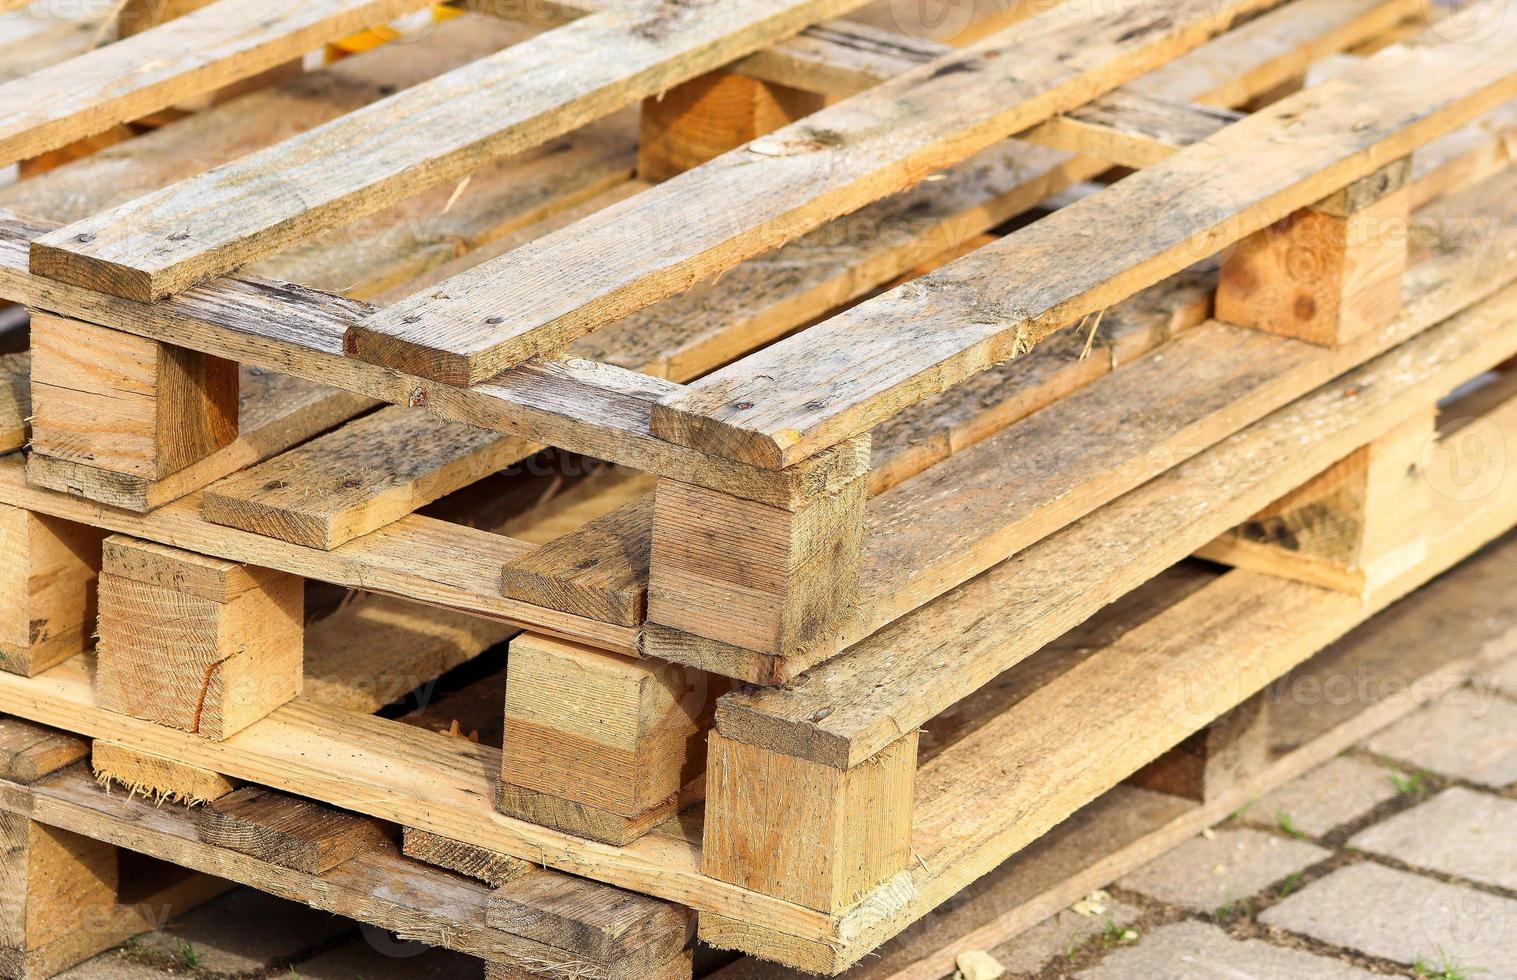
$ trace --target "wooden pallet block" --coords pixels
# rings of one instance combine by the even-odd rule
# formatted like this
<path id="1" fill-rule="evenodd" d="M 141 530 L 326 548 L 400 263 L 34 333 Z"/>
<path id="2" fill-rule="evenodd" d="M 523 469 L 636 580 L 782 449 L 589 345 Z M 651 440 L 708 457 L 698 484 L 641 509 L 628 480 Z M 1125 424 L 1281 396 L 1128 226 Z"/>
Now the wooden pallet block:
<path id="1" fill-rule="evenodd" d="M 1336 345 L 1390 322 L 1401 309 L 1409 223 L 1411 158 L 1402 158 L 1241 242 L 1222 263 L 1215 308 L 1218 318 L 1321 344 Z"/>
<path id="2" fill-rule="evenodd" d="M 1430 408 L 1417 412 L 1373 444 L 1360 449 L 1198 552 L 1202 557 L 1356 594 L 1373 591 L 1422 559 L 1427 552 L 1426 521 L 1434 491 L 1419 471 L 1424 455 L 1434 443 L 1436 412 Z"/>
<path id="3" fill-rule="evenodd" d="M 300 693 L 303 662 L 303 580 L 287 573 L 248 567 L 117 535 L 105 541 L 100 593 L 100 650 L 98 684 L 102 704 L 114 710 L 217 740 L 228 738 Z"/>
<path id="4" fill-rule="evenodd" d="M 591 839 L 620 845 L 637 838 L 699 796 L 698 781 L 705 771 L 705 740 L 718 698 L 730 685 L 691 669 L 651 660 L 635 660 L 542 636 L 523 634 L 511 641 L 505 708 L 505 738 L 497 806 L 504 813 Z"/>
<path id="5" fill-rule="evenodd" d="M 103 531 L 5 504 L 0 509 L 0 580 L 0 625 L 0 669 L 29 675 L 35 674 L 87 648 L 94 628 Z"/>
<path id="6" fill-rule="evenodd" d="M 161 480 L 229 445 L 237 436 L 239 376 L 237 363 L 91 324 L 35 312 L 32 318 L 33 356 L 32 364 L 33 448 L 41 454 L 148 480 Z"/>
<path id="7" fill-rule="evenodd" d="M 639 139 L 637 177 L 651 183 L 665 180 L 818 110 L 825 102 L 821 95 L 720 70 L 691 80 L 643 101 Z"/>

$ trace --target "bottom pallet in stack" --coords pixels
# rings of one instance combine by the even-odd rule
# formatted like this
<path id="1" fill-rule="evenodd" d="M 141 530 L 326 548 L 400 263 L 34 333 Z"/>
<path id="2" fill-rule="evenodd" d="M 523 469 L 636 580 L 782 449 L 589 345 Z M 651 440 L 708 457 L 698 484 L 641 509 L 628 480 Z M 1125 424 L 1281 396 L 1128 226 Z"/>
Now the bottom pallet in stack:
<path id="1" fill-rule="evenodd" d="M 5 835 L 4 969 L 7 976 L 45 976 L 162 920 L 162 909 L 187 909 L 235 882 L 480 958 L 489 978 L 688 977 L 694 971 L 721 980 L 777 980 L 799 974 L 755 959 L 732 960 L 710 951 L 692 961 L 693 921 L 681 908 L 430 833 L 388 824 L 258 786 L 210 785 L 201 804 L 165 802 L 110 784 L 115 779 L 153 780 L 152 765 L 176 765 L 104 741 L 85 738 L 10 717 L 0 722 L 0 797 Z M 1402 716 L 1461 687 L 1476 671 L 1517 654 L 1517 536 L 1506 535 L 1317 652 L 1287 643 L 1300 664 L 1242 699 L 1240 705 L 1093 802 L 913 925 L 845 975 L 861 980 L 947 977 L 965 951 L 1014 949 L 1019 934 Z M 983 732 L 1011 705 L 1034 698 L 1084 662 L 1110 670 L 1155 631 L 1206 622 L 1219 649 L 1242 658 L 1249 639 L 1282 649 L 1280 622 L 1304 639 L 1316 635 L 1309 625 L 1338 611 L 1326 592 L 1192 560 L 1175 567 L 1065 636 L 981 694 L 934 720 L 921 734 L 924 762 Z M 500 672 L 444 684 L 437 702 L 401 719 L 424 728 L 476 728 L 493 739 L 504 680 Z M 1090 717 L 1065 731 L 1069 742 L 1094 744 L 1114 736 L 1099 702 L 1089 701 Z M 1177 666 L 1163 677 L 1182 692 L 1203 693 L 1211 675 Z M 1225 590 L 1237 600 L 1198 618 L 1199 604 Z M 1455 561 L 1457 544 L 1447 537 L 1436 561 Z M 1133 695 L 1149 697 L 1154 688 L 1140 683 Z"/>

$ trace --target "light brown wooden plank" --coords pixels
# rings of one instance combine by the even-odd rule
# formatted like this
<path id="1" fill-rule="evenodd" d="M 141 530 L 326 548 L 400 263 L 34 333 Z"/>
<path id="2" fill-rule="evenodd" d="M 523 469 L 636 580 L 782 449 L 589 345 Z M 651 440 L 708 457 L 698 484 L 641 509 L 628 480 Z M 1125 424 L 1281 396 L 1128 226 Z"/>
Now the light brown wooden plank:
<path id="1" fill-rule="evenodd" d="M 966 50 L 949 55 L 817 113 L 528 246 L 452 279 L 441 294 L 430 289 L 385 309 L 349 332 L 349 347 L 357 357 L 458 386 L 479 383 L 534 356 L 554 353 L 607 320 L 625 315 L 883 196 L 909 187 L 934 170 L 954 164 L 998 140 L 1074 107 L 1199 44 L 1257 5 L 1243 0 L 1207 9 L 1123 0 L 1099 10 L 1063 5 Z M 656 251 L 615 247 L 627 240 L 661 244 Z"/>
<path id="2" fill-rule="evenodd" d="M 387 407 L 310 441 L 271 460 L 225 478 L 208 488 L 201 499 L 201 511 L 208 520 L 327 551 L 397 520 L 433 500 L 513 463 L 540 448 L 530 443 L 412 409 Z"/>
<path id="3" fill-rule="evenodd" d="M 661 0 L 650 0 L 637 6 L 587 17 L 417 86 L 236 163 L 69 226 L 33 248 L 38 271 L 139 299 L 156 300 L 340 223 L 361 217 L 435 184 L 456 180 L 493 158 L 528 149 L 853 6 L 861 0 L 749 0 L 705 5 L 697 11 Z"/>
<path id="4" fill-rule="evenodd" d="M 39 725 L 17 718 L 0 718 L 0 778 L 24 784 L 30 784 L 49 774 L 88 757 L 90 749 L 89 741 L 69 733 Z"/>
<path id="5" fill-rule="evenodd" d="M 319 47 L 323 42 L 345 36 L 425 5 L 423 0 L 221 0 L 215 7 L 202 9 L 0 87 L 0 104 L 8 107 L 0 117 L 0 165 L 26 158 L 166 107 L 178 101 L 258 73 Z"/>
<path id="6" fill-rule="evenodd" d="M 239 852 L 284 868 L 318 875 L 366 851 L 380 847 L 390 836 L 384 827 L 376 821 L 261 787 L 245 787 L 208 804 L 199 812 L 199 839 L 205 843 Z"/>
<path id="7" fill-rule="evenodd" d="M 653 411 L 653 430 L 666 438 L 770 467 L 784 467 L 998 361 L 1024 352 L 1038 340 L 1377 169 L 1379 161 L 1400 156 L 1517 95 L 1517 25 L 1474 43 L 1435 42 L 1389 49 L 1329 82 L 1284 100 L 1155 165 L 933 273 L 715 372 Z M 1170 200 L 1174 185 L 1192 188 L 1183 198 L 1184 219 Z M 1294 152 L 1260 152 L 1289 137 Z M 891 357 L 873 357 L 884 343 Z"/>

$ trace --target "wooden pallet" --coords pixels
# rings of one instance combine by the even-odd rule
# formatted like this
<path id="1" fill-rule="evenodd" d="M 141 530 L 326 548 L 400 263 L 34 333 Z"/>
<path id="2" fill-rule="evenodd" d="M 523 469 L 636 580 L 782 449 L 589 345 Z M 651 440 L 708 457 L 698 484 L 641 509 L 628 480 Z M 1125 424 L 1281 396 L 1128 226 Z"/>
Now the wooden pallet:
<path id="1" fill-rule="evenodd" d="M 8 189 L 0 229 L 0 293 L 32 308 L 32 350 L 5 367 L 30 383 L 9 417 L 32 451 L 0 459 L 0 501 L 21 536 L 16 675 L 0 677 L 0 709 L 90 736 L 196 787 L 245 780 L 697 909 L 703 939 L 820 972 L 837 972 L 1334 637 L 1516 521 L 1502 491 L 1455 509 L 1407 472 L 1438 452 L 1433 405 L 1452 389 L 1512 357 L 1514 49 L 1509 30 L 1452 42 L 1436 24 L 1375 52 L 1421 5 L 1391 0 L 1297 0 L 1256 16 L 1260 3 L 1053 9 L 955 48 L 850 23 L 800 29 L 851 4 L 746 0 L 707 18 L 555 5 L 575 23 L 549 30 L 461 17 L 409 50 L 381 48 L 119 144 L 145 188 L 101 180 L 113 159 L 89 156 Z M 473 746 L 296 692 L 311 658 L 294 656 L 301 578 L 427 603 L 515 638 L 501 746 Z M 994 683 L 1100 609 L 1201 549 L 1241 568 L 1198 593 L 1185 616 L 1254 599 L 1300 604 L 1313 628 L 1252 644 L 1253 672 L 1152 629 L 992 710 L 982 733 L 924 752 L 915 731 Z M 538 539 L 515 511 L 478 511 L 482 481 L 551 445 L 622 466 L 581 482 Z M 1182 654 L 1210 671 L 1195 711 L 1163 713 L 1130 697 L 1151 670 Z M 1083 723 L 1102 704 L 1114 749 L 1080 760 L 1057 732 Z M 1116 164 L 1137 170 L 1012 229 L 1005 223 Z M 1313 61 L 1349 48 L 1333 77 L 1283 98 Z M 500 87 L 526 74 L 542 83 L 502 115 Z M 602 54 L 586 74 L 557 69 L 587 44 Z M 83 647 L 98 575 L 101 646 Z M 1502 441 L 1509 409 L 1481 411 Z"/>
<path id="2" fill-rule="evenodd" d="M 1161 783 L 1152 769 L 1097 799 L 937 913 L 930 928 L 913 927 L 847 975 L 859 978 L 933 978 L 950 973 L 956 953 L 1013 943 L 1018 933 L 1420 705 L 1446 694 L 1475 671 L 1514 654 L 1517 619 L 1512 600 L 1511 536 L 1355 629 L 1188 742 Z M 389 835 L 365 821 L 267 790 L 250 788 L 203 812 L 105 790 L 76 765 L 89 753 L 85 740 L 9 719 L 0 723 L 8 762 L 0 805 L 41 825 L 240 882 L 412 937 L 483 957 L 501 969 L 514 965 L 531 975 L 557 975 L 546 964 L 596 964 L 609 975 L 648 976 L 653 949 L 599 943 L 622 959 L 595 958 L 595 944 L 565 942 L 574 932 L 553 910 L 615 907 L 623 925 L 671 914 L 595 884 L 543 871 L 507 855 L 408 829 L 403 858 Z M 1064 672 L 1122 636 L 1176 614 L 1175 609 L 1228 576 L 1216 569 L 1194 563 L 1177 567 L 1048 647 L 1048 665 L 1009 672 L 988 692 L 926 726 L 923 747 L 938 754 L 992 719 L 999 702 L 1016 701 L 1052 673 Z M 452 693 L 406 721 L 427 726 L 445 718 L 473 723 L 500 697 L 498 675 Z M 1328 704 L 1296 693 L 1324 690 L 1350 676 L 1367 697 Z M 685 972 L 682 919 L 663 919 L 662 929 L 645 924 L 646 935 L 677 949 Z M 789 975 L 751 959 L 716 972 L 721 980 Z M 453 868 L 481 885 L 430 869 L 429 865 Z M 577 935 L 613 936 L 605 922 Z"/>

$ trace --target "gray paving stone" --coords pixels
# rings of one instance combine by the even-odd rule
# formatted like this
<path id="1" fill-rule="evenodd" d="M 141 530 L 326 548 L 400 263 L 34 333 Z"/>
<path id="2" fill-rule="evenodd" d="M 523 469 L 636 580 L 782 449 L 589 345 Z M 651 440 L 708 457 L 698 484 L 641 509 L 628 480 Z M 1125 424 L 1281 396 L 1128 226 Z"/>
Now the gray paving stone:
<path id="1" fill-rule="evenodd" d="M 1517 698 L 1517 657 L 1512 657 L 1501 664 L 1483 673 L 1477 683 L 1498 691 L 1509 697 Z"/>
<path id="2" fill-rule="evenodd" d="M 1211 839 L 1199 835 L 1120 880 L 1119 885 L 1174 905 L 1205 911 L 1256 895 L 1268 886 L 1328 857 L 1330 852 L 1310 843 L 1250 829 L 1218 830 Z"/>
<path id="3" fill-rule="evenodd" d="M 1035 973 L 1051 960 L 1066 956 L 1071 950 L 1105 934 L 1108 921 L 1119 929 L 1125 927 L 1139 919 L 1139 909 L 1112 899 L 1103 914 L 1092 916 L 1082 915 L 1066 909 L 989 952 L 1010 974 Z"/>
<path id="4" fill-rule="evenodd" d="M 1348 843 L 1354 848 L 1386 855 L 1416 867 L 1429 869 L 1517 891 L 1517 802 L 1455 786 L 1433 798 L 1355 835 Z"/>
<path id="5" fill-rule="evenodd" d="M 1241 815 L 1241 822 L 1255 826 L 1278 827 L 1280 813 L 1288 814 L 1294 825 L 1304 833 L 1318 837 L 1363 815 L 1397 793 L 1384 767 L 1350 756 L 1340 756 L 1278 788 L 1254 802 Z"/>
<path id="6" fill-rule="evenodd" d="M 96 956 L 58 975 L 54 980 L 167 980 L 172 975 L 158 968 L 146 965 L 123 956 L 117 951 L 110 951 Z"/>
<path id="7" fill-rule="evenodd" d="M 1504 787 L 1517 781 L 1517 703 L 1465 688 L 1412 714 L 1364 743 L 1371 750 L 1438 773 L 1494 787 Z"/>
<path id="8" fill-rule="evenodd" d="M 1078 974 L 1078 980 L 1250 980 L 1371 980 L 1374 975 L 1352 965 L 1294 949 L 1275 946 L 1260 940 L 1233 940 L 1217 927 L 1196 922 L 1184 922 L 1162 927 L 1139 941 L 1136 946 L 1121 949 L 1105 957 L 1099 964 Z"/>
<path id="9" fill-rule="evenodd" d="M 275 897 L 251 888 L 239 888 L 170 922 L 163 930 L 138 937 L 143 946 L 181 958 L 180 942 L 189 943 L 201 970 L 218 973 L 243 973 L 259 971 L 275 963 L 290 959 L 354 927 L 350 920 Z"/>
<path id="10" fill-rule="evenodd" d="M 297 965 L 294 969 L 300 980 L 469 980 L 480 980 L 484 974 L 483 960 L 441 948 L 427 948 L 393 941 L 388 934 L 370 927 L 364 930 L 362 938 L 343 945 Z"/>
<path id="11" fill-rule="evenodd" d="M 1479 980 L 1517 980 L 1517 902 L 1367 861 L 1344 867 L 1302 889 L 1260 915 L 1262 923 L 1410 966 L 1420 959 L 1434 965 L 1444 958 Z"/>

